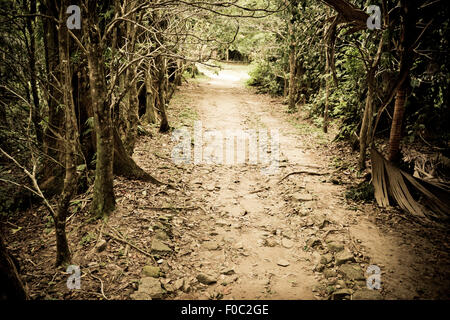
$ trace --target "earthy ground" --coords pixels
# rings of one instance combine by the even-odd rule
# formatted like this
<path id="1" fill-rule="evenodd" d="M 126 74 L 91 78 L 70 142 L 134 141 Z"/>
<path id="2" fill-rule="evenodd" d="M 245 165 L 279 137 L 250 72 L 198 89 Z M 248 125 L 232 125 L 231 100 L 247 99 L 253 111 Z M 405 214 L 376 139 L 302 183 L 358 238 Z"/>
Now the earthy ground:
<path id="1" fill-rule="evenodd" d="M 227 129 L 246 130 L 276 130 L 279 135 L 279 168 L 274 171 L 264 171 L 264 165 L 247 163 L 227 165 L 199 163 L 174 163 L 171 157 L 173 147 L 179 142 L 171 140 L 171 134 L 159 135 L 155 126 L 143 127 L 153 134 L 140 137 L 134 156 L 139 165 L 162 181 L 175 185 L 176 190 L 141 182 L 116 178 L 117 210 L 105 221 L 92 220 L 87 214 L 90 192 L 74 200 L 68 226 L 69 241 L 74 255 L 73 264 L 81 266 L 81 290 L 67 290 L 66 283 L 68 276 L 63 269 L 56 269 L 52 266 L 55 256 L 54 232 L 43 208 L 34 208 L 7 222 L 9 247 L 23 265 L 21 271 L 34 299 L 146 299 L 150 298 L 183 299 L 448 299 L 450 295 L 449 229 L 431 222 L 424 224 L 393 208 L 379 209 L 374 203 L 356 203 L 345 198 L 346 188 L 363 181 L 353 168 L 357 157 L 347 147 L 332 143 L 336 129 L 325 135 L 299 115 L 287 114 L 281 99 L 257 94 L 243 84 L 247 76 L 245 66 L 230 65 L 217 74 L 203 70 L 209 76 L 184 84 L 171 102 L 169 119 L 175 128 L 186 126 L 193 137 L 193 120 L 201 121 L 203 133 L 218 130 L 224 134 Z M 381 290 L 367 290 L 366 271 L 369 264 L 380 267 Z M 276 150 L 269 147 L 265 151 L 269 157 L 276 155 Z"/>

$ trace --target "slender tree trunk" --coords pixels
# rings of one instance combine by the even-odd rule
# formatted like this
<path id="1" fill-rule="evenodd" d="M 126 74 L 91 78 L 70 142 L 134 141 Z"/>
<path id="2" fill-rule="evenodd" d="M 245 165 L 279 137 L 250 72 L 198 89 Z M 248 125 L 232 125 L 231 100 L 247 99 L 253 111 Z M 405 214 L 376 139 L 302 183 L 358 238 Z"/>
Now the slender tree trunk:
<path id="1" fill-rule="evenodd" d="M 87 55 L 91 96 L 94 113 L 94 124 L 96 135 L 96 145 L 97 153 L 95 177 L 93 196 L 91 207 L 92 213 L 98 216 L 103 216 L 107 215 L 115 209 L 115 197 L 113 187 L 113 163 L 114 159 L 113 134 L 113 127 L 110 102 L 107 95 L 107 86 L 104 68 L 103 51 L 103 46 L 95 28 L 96 10 L 96 4 L 93 0 L 90 4 L 88 15 L 89 19 L 83 21 L 88 25 L 84 27 L 86 33 L 87 43 Z"/>
<path id="2" fill-rule="evenodd" d="M 289 34 L 289 73 L 290 71 L 288 97 L 289 101 L 288 108 L 291 113 L 297 111 L 296 102 L 297 89 L 296 76 L 297 69 L 296 60 L 296 46 L 294 25 L 297 18 L 297 12 L 298 0 L 293 1 L 289 1 L 289 3 L 285 0 L 286 3 L 290 5 L 290 16 L 288 24 Z"/>
<path id="3" fill-rule="evenodd" d="M 128 93 L 127 121 L 126 122 L 127 126 L 125 142 L 125 148 L 128 154 L 132 156 L 135 145 L 137 137 L 137 126 L 139 121 L 138 112 L 139 103 L 138 99 L 138 95 L 135 78 L 136 72 L 135 66 L 131 66 L 127 71 L 127 83 L 132 83 Z"/>
<path id="4" fill-rule="evenodd" d="M 166 110 L 166 103 L 167 85 L 166 79 L 167 73 L 166 60 L 159 55 L 156 59 L 156 64 L 158 68 L 158 107 L 161 114 L 161 122 L 159 131 L 162 133 L 167 132 L 170 128 L 168 121 Z"/>
<path id="5" fill-rule="evenodd" d="M 152 85 L 152 77 L 151 72 L 152 71 L 148 70 L 145 80 L 146 98 L 146 111 L 144 117 L 145 120 L 150 124 L 156 123 L 157 119 L 155 107 L 155 96 L 153 92 Z"/>
<path id="6" fill-rule="evenodd" d="M 388 156 L 388 160 L 394 162 L 400 160 L 400 143 L 402 135 L 402 126 L 408 86 L 410 68 L 414 60 L 412 46 L 415 40 L 415 36 L 417 5 L 415 2 L 404 0 L 400 0 L 402 16 L 402 28 L 400 40 L 400 49 L 401 53 L 400 64 L 400 73 L 406 73 L 407 75 L 406 80 L 404 80 L 397 92 L 394 107 L 393 121 L 391 127 L 389 142 Z"/>
<path id="7" fill-rule="evenodd" d="M 40 125 L 40 118 L 39 114 L 40 108 L 40 104 L 37 86 L 36 67 L 36 50 L 34 28 L 35 17 L 27 19 L 26 27 L 29 35 L 29 45 L 28 50 L 30 74 L 30 80 L 31 90 L 33 101 L 33 109 L 31 113 L 32 121 L 35 128 L 36 138 L 37 142 L 42 146 L 43 140 L 43 134 L 42 129 Z M 36 14 L 36 0 L 30 0 L 30 6 L 29 13 L 32 15 Z M 24 0 L 24 6 L 27 10 L 27 1 Z"/>
<path id="8" fill-rule="evenodd" d="M 48 114 L 48 122 L 43 137 L 44 147 L 44 151 L 47 156 L 44 160 L 43 169 L 44 167 L 44 181 L 55 176 L 59 180 L 59 174 L 56 169 L 63 169 L 56 165 L 54 160 L 59 162 L 63 162 L 62 155 L 62 142 L 58 137 L 62 132 L 63 121 L 64 113 L 62 109 L 58 107 L 62 100 L 62 98 L 58 83 L 61 76 L 59 70 L 59 53 L 58 34 L 55 22 L 48 19 L 43 19 L 44 38 L 44 42 L 46 61 L 47 80 L 48 86 L 47 94 Z M 41 5 L 43 14 L 54 17 L 58 17 L 58 13 L 56 8 L 56 4 L 54 0 L 46 0 Z M 54 185 L 60 185 L 57 181 Z"/>
<path id="9" fill-rule="evenodd" d="M 77 182 L 76 159 L 76 151 L 77 145 L 78 129 L 75 112 L 75 107 L 72 92 L 72 74 L 70 66 L 69 41 L 69 36 L 65 23 L 61 23 L 59 27 L 59 50 L 60 56 L 62 80 L 61 78 L 65 116 L 65 133 L 64 150 L 65 174 L 63 190 L 60 197 L 58 208 L 55 220 L 57 251 L 56 266 L 70 264 L 71 259 L 71 255 L 68 243 L 65 229 L 66 225 L 66 219 L 70 202 L 76 190 Z M 64 0 L 60 10 L 60 21 L 65 22 L 65 9 L 68 4 L 67 0 Z"/>
<path id="10" fill-rule="evenodd" d="M 295 99 L 296 95 L 296 83 L 295 79 L 296 79 L 295 75 L 296 71 L 296 60 L 295 43 L 293 39 L 291 39 L 289 55 L 289 69 L 290 73 L 289 80 L 289 89 L 288 93 L 289 103 L 289 111 L 294 112 L 296 111 L 296 103 Z M 293 37 L 292 25 L 289 26 L 291 37 Z"/>
<path id="11" fill-rule="evenodd" d="M 369 84 L 363 116 L 359 137 L 359 148 L 360 146 L 359 155 L 359 159 L 358 163 L 360 171 L 366 169 L 366 152 L 368 141 L 369 136 L 370 138 L 370 132 L 371 132 L 370 128 L 372 124 L 373 110 L 373 85 Z"/>
<path id="12" fill-rule="evenodd" d="M 388 160 L 395 162 L 399 160 L 400 156 L 400 143 L 402 135 L 402 128 L 403 116 L 405 111 L 406 93 L 406 87 L 403 83 L 402 86 L 398 90 L 396 94 L 395 104 L 394 109 L 393 119 L 391 127 L 389 142 L 388 156 Z"/>
<path id="13" fill-rule="evenodd" d="M 323 132 L 326 133 L 327 133 L 328 127 L 328 119 L 329 101 L 330 84 L 330 80 L 328 75 L 327 73 L 326 82 L 326 91 L 324 113 L 323 128 Z"/>

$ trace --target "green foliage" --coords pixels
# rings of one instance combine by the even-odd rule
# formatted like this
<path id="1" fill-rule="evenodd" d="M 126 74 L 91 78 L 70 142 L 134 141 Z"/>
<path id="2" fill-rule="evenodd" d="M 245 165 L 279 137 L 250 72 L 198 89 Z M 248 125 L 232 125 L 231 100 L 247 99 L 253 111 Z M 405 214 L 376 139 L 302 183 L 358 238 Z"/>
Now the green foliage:
<path id="1" fill-rule="evenodd" d="M 263 93 L 268 93 L 274 95 L 278 95 L 282 94 L 283 90 L 283 79 L 276 75 L 274 71 L 276 67 L 268 61 L 260 60 L 253 63 L 253 70 L 249 73 L 251 77 L 247 82 L 247 85 L 254 86 L 258 88 L 258 92 Z"/>
<path id="2" fill-rule="evenodd" d="M 349 199 L 355 201 L 359 201 L 368 202 L 373 201 L 374 197 L 374 189 L 372 184 L 367 182 L 363 182 L 355 187 L 351 187 L 346 191 L 345 195 L 346 199 Z"/>

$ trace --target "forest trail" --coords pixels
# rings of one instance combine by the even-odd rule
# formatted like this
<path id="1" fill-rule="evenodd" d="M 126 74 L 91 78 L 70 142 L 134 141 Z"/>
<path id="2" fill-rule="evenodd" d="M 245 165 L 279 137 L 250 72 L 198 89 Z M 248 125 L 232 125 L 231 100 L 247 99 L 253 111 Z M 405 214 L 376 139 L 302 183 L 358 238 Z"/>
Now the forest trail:
<path id="1" fill-rule="evenodd" d="M 172 184 L 176 189 L 115 176 L 116 210 L 105 220 L 93 220 L 87 209 L 91 193 L 82 194 L 74 200 L 72 214 L 67 221 L 67 232 L 73 255 L 72 263 L 81 267 L 82 276 L 81 290 L 68 290 L 66 271 L 53 269 L 55 246 L 54 230 L 45 223 L 48 213 L 43 206 L 19 217 L 14 223 L 16 230 L 9 234 L 10 250 L 19 254 L 24 262 L 22 273 L 34 299 L 344 299 L 428 299 L 449 297 L 450 277 L 449 240 L 437 226 L 422 226 L 411 220 L 407 214 L 394 210 L 381 210 L 373 203 L 356 203 L 345 198 L 346 188 L 354 183 L 354 173 L 336 168 L 331 151 L 332 131 L 326 135 L 299 116 L 297 121 L 288 121 L 296 116 L 285 112 L 281 99 L 255 93 L 244 85 L 248 67 L 227 64 L 225 69 L 216 74 L 203 70 L 209 75 L 182 85 L 173 98 L 168 110 L 171 125 L 176 128 L 186 127 L 193 137 L 194 121 L 200 121 L 205 145 L 208 132 L 233 130 L 276 130 L 279 138 L 279 170 L 269 171 L 262 170 L 268 165 L 246 163 L 229 165 L 201 163 L 186 163 L 174 163 L 172 152 L 178 143 L 171 134 L 159 134 L 157 125 L 144 126 L 151 134 L 140 136 L 133 157 L 142 168 L 160 180 Z M 380 268 L 381 290 L 367 290 L 365 272 L 370 264 Z M 269 156 L 275 156 L 276 150 L 271 146 L 265 150 Z"/>
<path id="2" fill-rule="evenodd" d="M 186 287 L 175 298 L 182 299 L 318 299 L 329 296 L 322 272 L 326 266 L 333 267 L 334 251 L 339 251 L 343 262 L 352 261 L 357 271 L 351 282 L 359 281 L 355 289 L 365 287 L 363 271 L 367 264 L 352 242 L 348 227 L 348 219 L 355 216 L 355 212 L 350 210 L 344 200 L 342 186 L 330 183 L 327 177 L 329 170 L 326 160 L 314 144 L 325 143 L 331 138 L 300 135 L 297 128 L 287 122 L 273 104 L 281 102 L 264 95 L 257 95 L 243 85 L 247 75 L 245 68 L 231 67 L 216 74 L 202 70 L 210 77 L 180 91 L 184 100 L 194 107 L 202 127 L 203 133 L 214 130 L 224 132 L 228 130 L 271 129 L 279 132 L 279 171 L 268 174 L 261 170 L 262 164 L 189 164 L 182 181 L 188 181 L 187 191 L 188 203 L 201 204 L 202 210 L 191 210 L 182 215 L 168 217 L 172 222 L 172 228 L 177 230 L 173 240 L 179 250 L 171 265 L 170 278 L 182 277 Z M 344 290 L 343 295 L 348 293 L 345 277 L 334 269 L 329 272 L 328 284 L 335 284 L 334 290 Z M 377 245 L 374 240 L 373 247 L 383 246 L 383 252 L 390 251 L 390 242 L 382 241 Z M 280 182 L 287 174 L 298 171 L 313 172 L 292 175 Z M 175 287 L 180 287 L 182 282 L 178 281 Z M 212 283 L 202 285 L 197 282 Z M 188 284 L 198 284 L 189 288 Z M 377 297 L 378 292 L 371 292 Z"/>
<path id="3" fill-rule="evenodd" d="M 355 299 L 410 298 L 438 291 L 436 285 L 446 287 L 443 274 L 425 285 L 417 279 L 432 271 L 423 269 L 425 259 L 438 260 L 444 250 L 437 252 L 431 243 L 425 243 L 401 232 L 385 233 L 376 226 L 374 216 L 378 216 L 373 207 L 356 209 L 344 199 L 345 187 L 331 182 L 333 167 L 324 152 L 324 145 L 331 142 L 332 136 L 308 130 L 308 125 L 299 127 L 287 121 L 280 100 L 254 93 L 243 85 L 248 76 L 246 67 L 229 65 L 217 74 L 201 69 L 208 77 L 181 89 L 179 96 L 195 110 L 197 120 L 201 121 L 203 132 L 234 130 L 271 129 L 279 132 L 279 171 L 268 173 L 261 170 L 262 164 L 188 164 L 180 181 L 186 181 L 186 205 L 200 205 L 201 210 L 191 210 L 167 217 L 172 221 L 173 239 L 177 253 L 170 264 L 165 287 L 174 292 L 174 299 L 341 299 L 345 297 Z M 378 267 L 383 283 L 382 291 L 367 289 L 365 270 L 372 263 Z M 431 256 L 426 257 L 422 251 L 411 251 L 420 246 Z M 305 173 L 285 176 L 298 170 Z M 444 264 L 438 273 L 446 268 Z"/>

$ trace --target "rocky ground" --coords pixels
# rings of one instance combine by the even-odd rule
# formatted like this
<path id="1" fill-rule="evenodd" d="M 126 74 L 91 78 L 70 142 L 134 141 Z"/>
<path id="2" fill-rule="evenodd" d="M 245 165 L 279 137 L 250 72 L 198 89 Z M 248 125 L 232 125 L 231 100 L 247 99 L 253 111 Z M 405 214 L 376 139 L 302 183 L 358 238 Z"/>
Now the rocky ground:
<path id="1" fill-rule="evenodd" d="M 256 94 L 242 84 L 246 76 L 245 69 L 233 66 L 209 77 L 184 84 L 174 98 L 169 109 L 171 124 L 177 128 L 184 126 L 192 133 L 194 120 L 201 121 L 203 131 L 235 129 L 277 130 L 279 134 L 279 171 L 265 172 L 260 164 L 239 164 L 173 163 L 171 153 L 175 144 L 170 134 L 159 135 L 156 127 L 148 126 L 143 129 L 151 133 L 140 138 L 134 157 L 142 168 L 176 188 L 116 178 L 117 210 L 106 220 L 92 220 L 86 210 L 90 195 L 89 191 L 74 201 L 68 227 L 69 240 L 74 256 L 73 263 L 79 265 L 82 273 L 80 290 L 67 290 L 65 270 L 52 268 L 55 252 L 54 231 L 46 220 L 47 214 L 43 208 L 35 208 L 8 222 L 9 248 L 18 256 L 22 266 L 21 272 L 34 299 L 449 299 L 449 229 L 436 223 L 418 221 L 394 208 L 380 209 L 373 203 L 362 203 L 346 199 L 344 195 L 348 187 L 362 181 L 354 168 L 356 157 L 347 147 L 332 142 L 335 131 L 325 134 L 298 115 L 286 114 L 281 99 Z M 372 264 L 380 271 L 380 290 L 368 290 L 367 283 L 374 275 L 366 272 Z M 277 150 L 269 148 L 265 150 L 269 155 Z"/>

